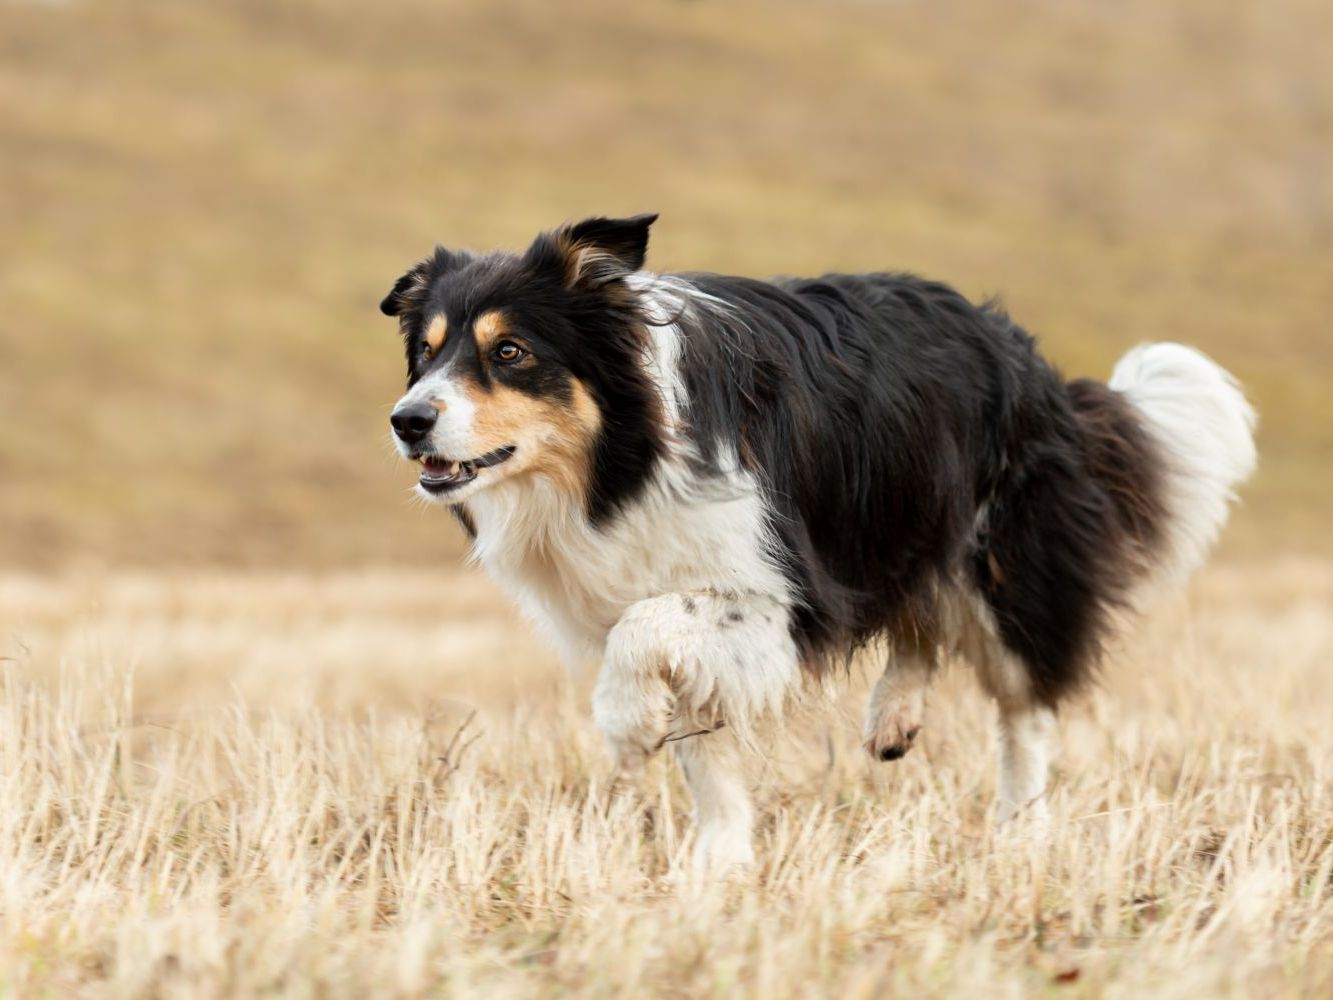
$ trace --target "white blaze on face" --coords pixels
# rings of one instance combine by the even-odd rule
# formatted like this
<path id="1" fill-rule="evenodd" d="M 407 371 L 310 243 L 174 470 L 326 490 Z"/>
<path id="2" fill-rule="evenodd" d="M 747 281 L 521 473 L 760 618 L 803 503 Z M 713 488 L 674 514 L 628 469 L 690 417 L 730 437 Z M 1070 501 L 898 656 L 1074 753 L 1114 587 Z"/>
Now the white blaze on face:
<path id="1" fill-rule="evenodd" d="M 451 365 L 430 373 L 413 386 L 399 401 L 396 408 L 415 403 L 424 403 L 434 406 L 439 414 L 433 432 L 424 444 L 426 450 L 447 458 L 462 460 L 478 457 L 484 449 L 479 449 L 474 440 L 476 405 L 464 389 L 459 379 L 451 374 Z M 409 454 L 409 449 L 395 437 L 396 447 L 406 458 Z"/>

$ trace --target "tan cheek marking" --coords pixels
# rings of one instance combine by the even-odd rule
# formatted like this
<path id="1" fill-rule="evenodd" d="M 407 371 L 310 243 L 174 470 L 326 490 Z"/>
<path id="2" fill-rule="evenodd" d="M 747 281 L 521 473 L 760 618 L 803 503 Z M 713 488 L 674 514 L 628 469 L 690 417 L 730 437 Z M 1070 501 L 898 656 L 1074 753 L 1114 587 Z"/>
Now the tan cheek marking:
<path id="1" fill-rule="evenodd" d="M 491 347 L 506 333 L 507 327 L 503 312 L 499 310 L 491 310 L 484 313 L 476 319 L 473 326 L 475 338 L 479 353 L 484 354 L 488 353 Z"/>
<path id="2" fill-rule="evenodd" d="M 601 412 L 585 385 L 577 379 L 572 379 L 573 403 L 572 409 L 576 418 L 576 425 L 585 439 L 589 444 L 601 427 Z"/>
<path id="3" fill-rule="evenodd" d="M 581 495 L 586 491 L 590 473 L 592 444 L 601 425 L 601 413 L 588 390 L 579 380 L 572 380 L 572 399 L 568 405 L 537 399 L 504 386 L 497 386 L 489 393 L 469 389 L 469 395 L 476 408 L 473 427 L 481 450 L 490 450 L 527 438 L 534 429 L 544 442 L 539 453 L 525 463 L 527 470 L 544 475 L 570 494 Z"/>
<path id="4" fill-rule="evenodd" d="M 447 318 L 443 315 L 437 315 L 431 322 L 425 334 L 425 340 L 432 353 L 438 353 L 447 335 Z"/>
<path id="5" fill-rule="evenodd" d="M 474 434 L 478 442 L 488 450 L 509 444 L 535 427 L 552 423 L 552 407 L 547 403 L 497 383 L 489 393 L 469 387 L 468 392 L 476 408 L 473 424 Z"/>

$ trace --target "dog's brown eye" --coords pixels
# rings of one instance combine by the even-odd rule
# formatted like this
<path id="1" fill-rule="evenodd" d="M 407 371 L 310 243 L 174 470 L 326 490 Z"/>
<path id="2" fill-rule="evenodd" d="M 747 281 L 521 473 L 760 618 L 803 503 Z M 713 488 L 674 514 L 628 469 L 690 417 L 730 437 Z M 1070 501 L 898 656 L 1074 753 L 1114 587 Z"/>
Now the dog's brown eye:
<path id="1" fill-rule="evenodd" d="M 423 362 L 430 360 L 434 352 L 429 344 L 426 343 L 421 346 L 420 353 L 420 358 Z"/>
<path id="2" fill-rule="evenodd" d="M 514 364 L 521 360 L 527 353 L 523 348 L 511 341 L 503 341 L 496 346 L 494 353 L 496 360 L 504 364 Z"/>

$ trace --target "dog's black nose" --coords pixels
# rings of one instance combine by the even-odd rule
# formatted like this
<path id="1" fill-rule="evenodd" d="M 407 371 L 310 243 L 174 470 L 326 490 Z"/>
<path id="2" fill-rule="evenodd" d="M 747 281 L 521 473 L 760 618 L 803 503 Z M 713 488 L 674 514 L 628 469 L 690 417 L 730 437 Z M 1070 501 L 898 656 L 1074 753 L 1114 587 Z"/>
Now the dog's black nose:
<path id="1" fill-rule="evenodd" d="M 428 403 L 420 402 L 401 406 L 391 413 L 390 422 L 396 435 L 405 445 L 416 445 L 423 441 L 432 431 L 438 416 L 438 411 Z"/>

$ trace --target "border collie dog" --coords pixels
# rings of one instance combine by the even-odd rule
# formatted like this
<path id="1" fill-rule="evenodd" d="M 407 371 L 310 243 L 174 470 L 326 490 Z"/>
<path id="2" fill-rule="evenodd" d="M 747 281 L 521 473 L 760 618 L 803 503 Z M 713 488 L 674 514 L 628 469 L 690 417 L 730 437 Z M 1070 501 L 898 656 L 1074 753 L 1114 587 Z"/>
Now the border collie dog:
<path id="1" fill-rule="evenodd" d="M 1037 352 L 1032 337 L 992 304 L 976 306 L 948 286 L 898 272 L 768 281 L 700 273 L 658 275 L 643 270 L 652 214 L 623 219 L 594 218 L 540 235 L 525 252 L 480 255 L 438 248 L 399 279 L 380 306 L 399 321 L 406 347 L 409 387 L 390 416 L 397 450 L 421 465 L 419 494 L 451 509 L 472 539 L 474 555 L 571 662 L 598 659 L 593 716 L 621 766 L 635 766 L 670 742 L 696 802 L 696 863 L 704 867 L 750 862 L 752 813 L 739 750 L 752 721 L 777 714 L 805 680 L 820 680 L 873 640 L 888 656 L 869 703 L 863 739 L 871 757 L 891 761 L 908 752 L 923 723 L 927 686 L 943 657 L 964 658 L 999 706 L 998 817 L 1043 813 L 1056 707 L 1089 678 L 1115 625 L 1149 585 L 1178 584 L 1201 563 L 1225 521 L 1233 489 L 1254 468 L 1253 413 L 1232 376 L 1194 349 L 1169 342 L 1136 347 L 1105 382 L 1063 379 Z"/>

